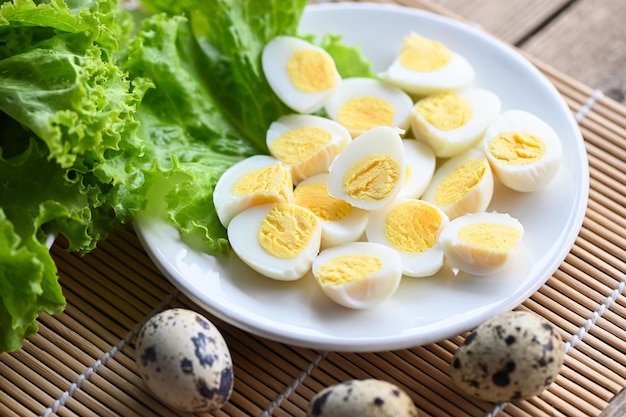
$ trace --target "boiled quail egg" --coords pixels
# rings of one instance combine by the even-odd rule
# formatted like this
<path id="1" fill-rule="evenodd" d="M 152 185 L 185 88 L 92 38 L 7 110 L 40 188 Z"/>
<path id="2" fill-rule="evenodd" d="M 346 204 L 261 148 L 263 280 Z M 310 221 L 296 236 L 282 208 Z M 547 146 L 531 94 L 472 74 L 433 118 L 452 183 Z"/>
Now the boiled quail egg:
<path id="1" fill-rule="evenodd" d="M 354 207 L 345 201 L 328 195 L 328 181 L 331 174 L 323 173 L 306 179 L 298 184 L 294 191 L 294 203 L 309 209 L 318 217 L 322 224 L 322 230 L 321 247 L 324 248 L 359 240 L 363 234 L 367 223 L 369 212 L 365 210 Z"/>
<path id="2" fill-rule="evenodd" d="M 562 151 L 561 141 L 554 129 L 536 115 L 522 110 L 510 110 L 502 113 L 490 126 L 485 134 L 483 142 L 485 152 L 497 179 L 511 189 L 522 192 L 530 192 L 540 189 L 550 182 L 556 175 L 559 169 Z"/>
<path id="3" fill-rule="evenodd" d="M 479 212 L 486 210 L 490 203 L 494 192 L 494 179 L 488 162 L 482 151 L 475 149 L 471 149 L 462 154 L 447 160 L 436 170 L 430 184 L 421 198 L 440 207 L 448 216 L 451 220 L 466 213 Z"/>
<path id="4" fill-rule="evenodd" d="M 314 277 L 324 293 L 332 300 L 342 306 L 355 309 L 365 309 L 378 305 L 391 297 L 396 291 L 400 283 L 402 275 L 402 270 L 400 258 L 397 252 L 387 246 L 370 242 L 353 242 L 325 249 L 313 261 L 312 270 Z"/>
<path id="5" fill-rule="evenodd" d="M 352 139 L 346 128 L 334 121 L 323 117 L 312 115 L 291 114 L 282 117 L 271 124 L 266 134 L 266 141 L 270 154 L 287 166 L 290 170 L 294 184 L 310 176 L 327 172 L 330 164 L 336 156 Z"/>
<path id="6" fill-rule="evenodd" d="M 411 94 L 422 96 L 467 87 L 473 82 L 475 75 L 473 67 L 463 56 L 451 50 L 440 42 L 419 35 L 414 32 L 404 38 L 402 48 L 393 62 L 381 75 L 382 79 L 399 87 Z"/>
<path id="7" fill-rule="evenodd" d="M 419 198 L 424 192 L 428 186 L 433 176 L 436 165 L 436 158 L 431 147 L 424 143 L 414 139 L 403 139 L 406 167 L 405 179 L 400 190 L 398 197 Z"/>
<path id="8" fill-rule="evenodd" d="M 293 110 L 300 113 L 312 113 L 323 107 L 324 103 L 335 91 L 342 81 L 333 59 L 325 50 L 302 39 L 288 36 L 278 36 L 267 43 L 262 52 L 262 67 L 266 78 L 274 93 L 289 107 Z"/>
<path id="9" fill-rule="evenodd" d="M 401 138 L 397 130 L 389 127 L 380 126 L 371 129 L 356 138 L 338 155 L 329 168 L 328 192 L 333 197 L 344 200 L 356 207 L 368 210 L 378 209 L 396 197 L 400 191 L 406 172 L 404 149 Z"/>
<path id="10" fill-rule="evenodd" d="M 496 94 L 488 90 L 477 88 L 469 88 L 456 92 L 446 92 L 428 96 L 418 101 L 412 109 L 411 114 L 411 125 L 414 136 L 430 145 L 437 157 L 447 158 L 455 156 L 465 151 L 480 141 L 490 123 L 494 121 L 500 113 L 501 101 Z"/>
<path id="11" fill-rule="evenodd" d="M 516 258 L 524 233 L 523 225 L 519 221 L 508 214 L 494 212 L 469 213 L 452 220 L 449 224 L 441 233 L 439 241 L 447 260 L 452 268 L 474 275 L 487 275 L 499 272 L 508 267 Z"/>
<path id="12" fill-rule="evenodd" d="M 178 410 L 191 413 L 209 412 L 218 410 L 227 402 L 232 392 L 234 383 L 233 365 L 229 349 L 219 330 L 205 317 L 195 311 L 179 308 L 164 310 L 153 316 L 144 324 L 137 337 L 136 352 L 136 361 L 140 375 L 148 387 L 158 399 Z"/>
<path id="13" fill-rule="evenodd" d="M 293 198 L 293 182 L 288 168 L 275 158 L 265 155 L 254 155 L 236 163 L 223 173 L 216 184 L 213 195 L 213 201 L 220 222 L 226 227 L 235 215 L 246 209 L 257 205 L 270 203 L 291 202 Z"/>
<path id="14" fill-rule="evenodd" d="M 425 201 L 414 199 L 398 199 L 371 215 L 366 228 L 367 241 L 383 244 L 396 250 L 401 258 L 403 275 L 415 277 L 432 276 L 440 270 L 444 263 L 444 252 L 438 243 L 439 235 L 449 222 L 447 215 L 438 207 Z"/>
<path id="15" fill-rule="evenodd" d="M 405 130 L 409 128 L 409 117 L 413 103 L 409 95 L 400 89 L 374 78 L 356 78 L 345 78 L 338 89 L 326 103 L 325 108 L 327 115 L 332 119 L 337 121 L 347 128 L 354 137 L 376 126 L 396 127 Z"/>
<path id="16" fill-rule="evenodd" d="M 283 281 L 291 281 L 299 279 L 310 270 L 313 260 L 317 255 L 320 249 L 322 226 L 315 214 L 303 207 L 293 204 L 269 204 L 253 207 L 240 213 L 232 219 L 227 230 L 228 238 L 233 250 L 242 261 L 256 271 L 267 277 Z"/>

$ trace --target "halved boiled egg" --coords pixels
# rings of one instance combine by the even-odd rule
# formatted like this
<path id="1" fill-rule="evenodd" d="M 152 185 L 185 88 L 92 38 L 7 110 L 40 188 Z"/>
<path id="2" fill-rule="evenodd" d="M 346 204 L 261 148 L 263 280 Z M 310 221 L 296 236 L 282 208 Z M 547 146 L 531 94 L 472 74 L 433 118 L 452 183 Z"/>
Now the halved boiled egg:
<path id="1" fill-rule="evenodd" d="M 322 225 L 315 215 L 309 210 L 298 205 L 281 203 L 282 204 L 269 204 L 253 207 L 242 212 L 235 216 L 230 223 L 227 230 L 228 238 L 233 250 L 242 261 L 259 273 L 267 277 L 283 281 L 290 281 L 299 279 L 309 271 L 315 258 L 319 252 L 322 232 Z"/>
<path id="2" fill-rule="evenodd" d="M 475 275 L 486 275 L 496 273 L 506 268 L 516 258 L 524 232 L 522 224 L 516 219 L 505 213 L 489 212 L 467 214 L 455 219 L 442 231 L 439 240 L 450 266 L 461 271 Z"/>
<path id="3" fill-rule="evenodd" d="M 485 211 L 491 202 L 494 190 L 494 178 L 488 160 L 482 151 L 472 148 L 464 153 L 446 161 L 436 170 L 430 184 L 421 198 L 438 206 L 452 219 L 467 213 Z"/>
<path id="4" fill-rule="evenodd" d="M 380 126 L 371 129 L 356 138 L 346 146 L 329 167 L 329 174 L 328 191 L 331 196 L 344 200 L 355 207 L 370 210 L 378 209 L 396 197 L 401 189 L 406 172 L 404 149 L 398 130 L 390 127 Z"/>
<path id="5" fill-rule="evenodd" d="M 399 87 L 411 94 L 422 96 L 466 87 L 473 82 L 475 75 L 473 67 L 464 57 L 453 51 L 440 42 L 426 38 L 415 33 L 412 33 L 404 38 L 402 47 L 398 55 L 389 67 L 380 75 L 382 79 Z"/>
<path id="6" fill-rule="evenodd" d="M 490 123 L 496 119 L 501 109 L 501 101 L 496 94 L 488 90 L 477 88 L 469 88 L 456 92 L 445 92 L 426 97 L 418 101 L 412 109 L 411 114 L 411 125 L 414 136 L 430 145 L 437 157 L 449 158 L 458 155 L 476 144 L 482 137 Z"/>
<path id="7" fill-rule="evenodd" d="M 428 186 L 433 176 L 436 165 L 436 158 L 430 146 L 424 143 L 414 139 L 408 139 L 404 138 L 403 143 L 405 153 L 406 171 L 404 182 L 400 191 L 398 197 L 419 198 L 424 192 Z"/>
<path id="8" fill-rule="evenodd" d="M 337 121 L 347 128 L 354 137 L 374 127 L 379 126 L 397 127 L 404 130 L 409 128 L 409 114 L 414 103 L 408 94 L 396 87 L 373 78 L 345 78 L 340 86 L 330 99 L 325 103 L 325 110 L 330 118 Z"/>
<path id="9" fill-rule="evenodd" d="M 372 214 L 366 228 L 367 240 L 385 245 L 397 251 L 401 258 L 403 274 L 412 277 L 422 277 L 434 275 L 442 268 L 444 261 L 443 249 L 438 244 L 439 233 L 449 224 L 448 216 L 438 207 L 428 202 L 416 199 L 399 199 Z"/>
<path id="10" fill-rule="evenodd" d="M 562 152 L 562 144 L 557 134 L 551 126 L 534 114 L 520 110 L 510 110 L 502 113 L 490 126 L 485 134 L 483 142 L 486 155 L 490 163 L 496 178 L 506 186 L 516 191 L 527 192 L 535 191 L 547 185 L 557 174 L 560 164 Z"/>
<path id="11" fill-rule="evenodd" d="M 341 150 L 352 140 L 350 133 L 340 124 L 327 118 L 313 115 L 292 114 L 281 117 L 271 124 L 266 134 L 266 141 L 270 154 L 287 166 L 290 170 L 294 184 L 310 176 L 327 172 L 330 164 Z"/>
<path id="12" fill-rule="evenodd" d="M 234 216 L 244 210 L 257 205 L 272 203 L 282 203 L 293 202 L 293 182 L 288 168 L 275 158 L 265 155 L 254 155 L 234 164 L 223 173 L 216 184 L 213 195 L 213 201 L 220 221 L 226 228 Z"/>
<path id="13" fill-rule="evenodd" d="M 322 108 L 325 102 L 341 83 L 341 79 L 333 59 L 324 49 L 299 38 L 287 36 L 278 36 L 267 43 L 262 52 L 262 67 L 266 78 L 274 93 L 289 107 L 298 113 L 312 113 Z"/>
<path id="14" fill-rule="evenodd" d="M 323 173 L 308 178 L 298 184 L 294 191 L 294 203 L 310 210 L 318 217 L 322 224 L 322 236 L 321 247 L 325 248 L 359 240 L 365 231 L 369 212 L 355 207 L 343 200 L 332 197 L 328 192 L 328 181 L 331 174 Z"/>
<path id="15" fill-rule="evenodd" d="M 401 263 L 397 252 L 386 246 L 370 242 L 353 242 L 323 250 L 313 262 L 312 271 L 315 278 L 324 293 L 331 299 L 342 306 L 355 309 L 361 309 L 370 308 L 388 299 L 396 292 L 402 277 Z"/>

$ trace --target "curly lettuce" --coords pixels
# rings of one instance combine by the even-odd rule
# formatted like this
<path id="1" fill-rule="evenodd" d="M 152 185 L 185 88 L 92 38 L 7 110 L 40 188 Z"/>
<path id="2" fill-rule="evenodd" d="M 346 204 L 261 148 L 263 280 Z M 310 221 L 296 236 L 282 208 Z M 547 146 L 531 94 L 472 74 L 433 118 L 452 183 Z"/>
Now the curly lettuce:
<path id="1" fill-rule="evenodd" d="M 218 220 L 212 201 L 213 188 L 225 169 L 248 155 L 267 152 L 264 133 L 271 122 L 290 111 L 272 92 L 262 72 L 260 56 L 265 43 L 277 35 L 295 35 L 306 1 L 250 0 L 144 0 L 149 12 L 133 15 L 121 8 L 116 0 L 13 0 L 0 3 L 0 352 L 19 349 L 24 338 L 36 333 L 39 312 L 54 314 L 64 310 L 65 301 L 47 244 L 51 236 L 61 236 L 68 250 L 86 254 L 113 230 L 144 212 L 165 219 L 177 227 L 183 237 L 211 254 L 227 253 L 229 248 L 225 230 Z M 370 76 L 367 62 L 358 51 L 342 46 L 338 37 L 321 40 L 350 75 Z"/>

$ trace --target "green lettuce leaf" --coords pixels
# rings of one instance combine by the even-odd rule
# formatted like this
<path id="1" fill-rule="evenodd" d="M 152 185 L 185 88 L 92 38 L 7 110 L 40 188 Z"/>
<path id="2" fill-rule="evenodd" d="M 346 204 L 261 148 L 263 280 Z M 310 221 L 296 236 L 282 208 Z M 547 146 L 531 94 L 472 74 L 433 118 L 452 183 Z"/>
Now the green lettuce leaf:
<path id="1" fill-rule="evenodd" d="M 253 154 L 266 152 L 265 132 L 271 122 L 291 111 L 274 95 L 263 75 L 260 56 L 265 43 L 277 35 L 295 35 L 306 1 L 250 0 L 145 0 L 151 12 L 134 16 L 120 8 L 116 0 L 11 0 L 0 4 L 0 243 L 0 351 L 18 349 L 23 339 L 37 331 L 37 315 L 43 311 L 53 314 L 63 310 L 65 304 L 56 269 L 46 243 L 50 235 L 61 235 L 69 250 L 87 254 L 115 228 L 143 214 L 166 219 L 178 229 L 185 240 L 207 252 L 216 254 L 230 251 L 225 230 L 217 218 L 212 200 L 214 186 L 223 172 L 234 163 Z M 371 76 L 371 71 L 358 49 L 342 47 L 340 39 L 330 37 L 320 41 L 338 61 L 344 76 Z"/>
<path id="2" fill-rule="evenodd" d="M 259 149 L 267 152 L 265 141 L 265 133 L 270 124 L 282 115 L 291 112 L 272 91 L 263 74 L 261 63 L 261 56 L 264 45 L 273 38 L 279 35 L 296 35 L 299 21 L 307 0 L 297 0 L 288 2 L 276 0 L 215 0 L 211 1 L 197 0 L 146 0 L 145 4 L 152 9 L 164 11 L 171 14 L 184 13 L 190 20 L 194 36 L 208 59 L 204 68 L 204 76 L 208 81 L 210 92 L 228 119 L 237 126 L 238 130 Z"/>

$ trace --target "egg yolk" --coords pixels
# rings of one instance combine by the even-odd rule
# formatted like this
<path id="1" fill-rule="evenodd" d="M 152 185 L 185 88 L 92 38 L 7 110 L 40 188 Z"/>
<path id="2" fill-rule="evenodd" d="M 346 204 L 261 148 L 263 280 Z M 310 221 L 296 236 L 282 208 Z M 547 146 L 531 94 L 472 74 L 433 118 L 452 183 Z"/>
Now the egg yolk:
<path id="1" fill-rule="evenodd" d="M 479 249 L 501 251 L 505 252 L 511 250 L 515 247 L 522 235 L 522 233 L 519 229 L 506 225 L 491 223 L 477 223 L 465 226 L 460 229 L 458 233 L 459 239 L 474 246 Z"/>
<path id="2" fill-rule="evenodd" d="M 299 90 L 306 93 L 315 93 L 328 90 L 334 86 L 335 82 L 335 67 L 332 61 L 323 52 L 314 50 L 302 49 L 294 52 L 290 57 L 287 63 L 287 74 L 293 85 Z"/>
<path id="3" fill-rule="evenodd" d="M 317 127 L 309 126 L 292 129 L 281 135 L 272 142 L 271 149 L 273 154 L 285 164 L 295 164 L 305 160 L 325 145 L 331 141 L 331 134 L 325 130 Z"/>
<path id="4" fill-rule="evenodd" d="M 444 206 L 454 203 L 460 200 L 473 188 L 479 183 L 484 176 L 487 168 L 485 159 L 477 158 L 468 161 L 459 166 L 440 183 L 435 193 L 434 200 L 437 205 Z"/>
<path id="5" fill-rule="evenodd" d="M 394 118 L 394 108 L 392 104 L 386 100 L 378 97 L 370 96 L 356 97 L 346 101 L 339 109 L 337 117 L 338 122 L 350 129 L 365 131 L 377 126 L 391 126 Z"/>
<path id="6" fill-rule="evenodd" d="M 291 175 L 286 167 L 281 165 L 273 165 L 268 167 L 260 168 L 250 171 L 237 180 L 232 188 L 232 194 L 236 196 L 255 195 L 259 198 L 258 204 L 285 201 L 289 201 L 290 197 L 286 193 L 293 188 Z"/>
<path id="7" fill-rule="evenodd" d="M 278 204 L 270 210 L 262 222 L 258 232 L 258 241 L 262 249 L 267 253 L 276 257 L 285 259 L 297 256 L 308 244 L 317 226 L 318 221 L 314 214 L 306 209 L 295 205 L 283 204 Z"/>
<path id="8" fill-rule="evenodd" d="M 441 217 L 439 213 L 435 208 L 420 201 L 416 200 L 404 202 L 398 205 L 391 210 L 388 215 L 385 222 L 385 234 L 390 243 L 397 249 L 405 252 L 414 254 L 423 252 L 431 248 L 437 242 L 438 234 L 441 222 Z"/>
<path id="9" fill-rule="evenodd" d="M 509 132 L 502 133 L 489 141 L 488 147 L 491 154 L 495 159 L 508 165 L 524 165 L 533 163 L 542 158 L 545 153 L 545 145 L 542 140 L 531 134 L 523 132 Z"/>
<path id="10" fill-rule="evenodd" d="M 412 34 L 404 38 L 403 48 L 400 53 L 399 62 L 401 66 L 409 70 L 419 72 L 427 72 L 439 70 L 448 64 L 451 58 L 452 53 L 446 46 L 439 42 L 433 41 L 415 34 Z"/>
<path id="11" fill-rule="evenodd" d="M 379 270 L 383 266 L 381 261 L 377 256 L 362 254 L 351 254 L 338 257 L 320 266 L 317 271 L 316 276 L 320 283 L 327 285 L 339 285 L 357 281 Z"/>
<path id="12" fill-rule="evenodd" d="M 348 203 L 340 199 L 335 198 L 329 195 L 326 184 L 316 183 L 305 183 L 298 186 L 294 192 L 294 203 L 300 206 L 305 207 L 312 211 L 316 216 L 325 221 L 337 221 L 349 215 L 352 210 L 352 206 Z"/>
<path id="13" fill-rule="evenodd" d="M 429 123 L 438 129 L 446 131 L 456 129 L 466 124 L 471 118 L 473 114 L 473 109 L 470 103 L 462 97 L 454 93 L 442 93 L 431 96 L 419 101 L 416 107 L 417 112 Z"/>
<path id="14" fill-rule="evenodd" d="M 388 197 L 393 191 L 398 184 L 401 176 L 401 168 L 398 162 L 389 156 L 380 154 L 372 154 L 358 161 L 349 168 L 343 178 L 343 187 L 347 195 L 355 200 L 364 201 L 381 201 Z"/>

